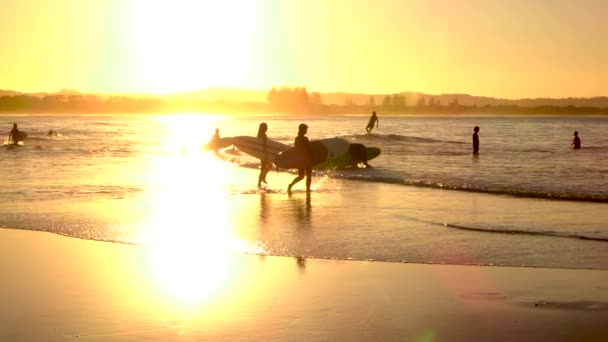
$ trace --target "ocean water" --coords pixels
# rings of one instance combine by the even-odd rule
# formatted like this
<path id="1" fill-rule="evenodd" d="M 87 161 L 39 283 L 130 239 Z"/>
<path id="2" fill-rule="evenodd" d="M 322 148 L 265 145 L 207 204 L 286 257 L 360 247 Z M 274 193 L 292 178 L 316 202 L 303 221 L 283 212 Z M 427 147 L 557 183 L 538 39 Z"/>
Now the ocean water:
<path id="1" fill-rule="evenodd" d="M 380 116 L 380 126 L 370 135 L 364 134 L 368 116 L 250 116 L 231 116 L 187 113 L 167 115 L 1 115 L 0 127 L 5 127 L 5 139 L 14 121 L 30 135 L 22 147 L 3 146 L 0 152 L 0 227 L 45 231 L 81 238 L 133 244 L 157 245 L 208 252 L 207 256 L 224 252 L 301 257 L 431 263 L 608 269 L 608 117 L 526 117 Z M 381 148 L 383 153 L 370 163 L 374 168 L 315 172 L 311 194 L 304 193 L 302 181 L 291 196 L 285 190 L 295 173 L 285 170 L 271 171 L 268 176 L 269 185 L 263 190 L 256 189 L 259 161 L 229 148 L 219 158 L 201 149 L 218 127 L 222 136 L 255 135 L 259 122 L 268 122 L 268 138 L 291 145 L 300 122 L 309 124 L 309 139 L 336 137 Z M 480 125 L 480 155 L 471 155 L 472 128 Z M 583 148 L 575 151 L 570 146 L 575 130 L 579 131 Z M 59 136 L 46 135 L 52 128 Z"/>

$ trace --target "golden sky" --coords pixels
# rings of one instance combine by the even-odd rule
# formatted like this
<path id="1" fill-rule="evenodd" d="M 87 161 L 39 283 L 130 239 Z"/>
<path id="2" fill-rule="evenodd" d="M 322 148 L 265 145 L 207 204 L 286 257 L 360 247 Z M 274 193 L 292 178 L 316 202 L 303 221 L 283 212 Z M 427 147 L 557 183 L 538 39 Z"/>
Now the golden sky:
<path id="1" fill-rule="evenodd" d="M 408 91 L 420 91 L 433 94 L 459 93 L 510 98 L 531 97 L 588 97 L 608 94 L 608 1 L 594 0 L 318 0 L 3 0 L 0 4 L 0 88 L 24 91 L 56 91 L 64 87 L 90 92 L 141 92 L 162 93 L 218 87 L 268 89 L 274 85 L 306 86 L 309 91 L 331 92 L 338 91 L 380 94 Z"/>

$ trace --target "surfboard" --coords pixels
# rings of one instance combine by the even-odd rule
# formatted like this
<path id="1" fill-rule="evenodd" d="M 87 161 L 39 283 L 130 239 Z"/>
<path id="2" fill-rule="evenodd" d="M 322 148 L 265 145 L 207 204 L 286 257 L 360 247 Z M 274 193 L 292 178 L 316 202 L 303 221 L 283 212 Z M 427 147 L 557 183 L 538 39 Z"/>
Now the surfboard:
<path id="1" fill-rule="evenodd" d="M 232 138 L 232 143 L 241 151 L 249 155 L 258 159 L 264 159 L 264 148 L 262 143 L 260 139 L 256 137 L 250 136 L 238 136 Z M 267 149 L 268 157 L 272 163 L 278 154 L 290 148 L 291 147 L 285 144 L 269 139 L 267 141 Z"/>
<path id="2" fill-rule="evenodd" d="M 352 160 L 350 152 L 346 152 L 341 155 L 327 161 L 316 166 L 315 165 L 315 169 L 327 170 L 328 169 L 343 169 L 348 168 L 352 166 Z M 367 147 L 367 154 L 366 154 L 368 162 L 373 159 L 377 157 L 381 154 L 381 150 L 376 147 Z"/>
<path id="3" fill-rule="evenodd" d="M 316 140 L 310 142 L 311 154 L 310 156 L 299 148 L 293 147 L 279 154 L 274 163 L 279 167 L 288 169 L 299 168 L 304 168 L 309 166 L 313 166 L 334 158 L 348 151 L 349 144 L 346 140 L 339 138 L 330 138 L 326 139 Z"/>
<path id="4" fill-rule="evenodd" d="M 27 137 L 28 136 L 26 132 L 22 131 L 19 131 L 19 133 L 17 139 L 19 141 L 24 141 Z"/>
<path id="5" fill-rule="evenodd" d="M 24 144 L 22 143 L 27 137 L 27 133 L 23 131 L 19 130 L 12 138 L 12 139 L 7 143 L 15 145 L 19 143 Z"/>
<path id="6" fill-rule="evenodd" d="M 218 141 L 217 148 L 218 149 L 223 149 L 233 145 L 233 141 L 231 137 L 228 137 L 224 138 L 220 138 L 219 143 Z M 203 149 L 206 150 L 213 150 L 216 146 L 214 146 L 213 141 L 211 141 L 204 145 L 203 144 Z"/>

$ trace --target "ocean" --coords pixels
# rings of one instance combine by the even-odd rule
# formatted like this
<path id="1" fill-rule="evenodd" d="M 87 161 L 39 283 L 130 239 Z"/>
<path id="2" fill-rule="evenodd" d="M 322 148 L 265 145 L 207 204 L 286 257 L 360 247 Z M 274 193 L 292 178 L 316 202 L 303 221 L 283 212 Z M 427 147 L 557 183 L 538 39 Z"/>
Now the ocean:
<path id="1" fill-rule="evenodd" d="M 3 146 L 0 152 L 0 227 L 50 232 L 78 238 L 122 243 L 161 246 L 169 245 L 205 251 L 207 257 L 226 252 L 311 258 L 447 264 L 600 269 L 608 269 L 608 117 L 578 116 L 480 116 L 380 116 L 379 127 L 370 135 L 364 134 L 368 116 L 349 115 L 269 116 L 180 113 L 168 115 L 0 115 L 6 138 L 14 121 L 29 135 L 23 146 L 13 147 Z M 291 145 L 301 122 L 308 123 L 310 140 L 338 137 L 382 149 L 382 154 L 371 162 L 372 168 L 314 172 L 311 194 L 306 194 L 302 180 L 290 196 L 285 189 L 295 174 L 287 170 L 272 170 L 268 175 L 268 186 L 261 191 L 256 187 L 259 162 L 238 150 L 226 149 L 219 158 L 201 149 L 218 127 L 222 136 L 255 135 L 260 122 L 269 123 L 268 138 Z M 472 156 L 471 137 L 474 125 L 480 127 L 480 154 Z M 573 150 L 570 146 L 574 130 L 579 132 L 583 149 Z M 46 135 L 49 130 L 57 131 L 57 136 Z"/>

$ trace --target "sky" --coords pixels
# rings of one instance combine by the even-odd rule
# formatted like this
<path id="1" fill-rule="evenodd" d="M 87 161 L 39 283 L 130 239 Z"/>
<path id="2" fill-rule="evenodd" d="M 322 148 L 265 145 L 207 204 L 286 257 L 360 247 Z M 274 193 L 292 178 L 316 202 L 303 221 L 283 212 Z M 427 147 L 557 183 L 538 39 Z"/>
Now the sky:
<path id="1" fill-rule="evenodd" d="M 597 0 L 299 0 L 3 0 L 0 4 L 0 88 L 28 92 L 50 92 L 62 89 L 77 89 L 84 92 L 161 94 L 217 87 L 266 90 L 274 86 L 305 86 L 309 91 L 387 94 L 405 91 L 418 91 L 430 94 L 457 93 L 507 98 L 608 96 L 608 1 Z"/>

